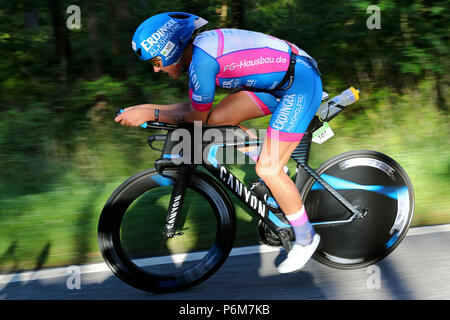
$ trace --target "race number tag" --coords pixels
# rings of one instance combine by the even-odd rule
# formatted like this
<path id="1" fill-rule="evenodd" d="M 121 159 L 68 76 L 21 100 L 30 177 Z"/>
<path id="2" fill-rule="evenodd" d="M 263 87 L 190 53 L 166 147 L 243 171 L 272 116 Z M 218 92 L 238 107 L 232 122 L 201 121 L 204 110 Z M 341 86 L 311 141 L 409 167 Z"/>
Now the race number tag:
<path id="1" fill-rule="evenodd" d="M 315 131 L 313 133 L 312 141 L 316 143 L 321 144 L 326 141 L 330 138 L 334 136 L 334 134 L 331 128 L 328 123 L 329 122 L 324 122 L 322 127 L 321 127 Z"/>

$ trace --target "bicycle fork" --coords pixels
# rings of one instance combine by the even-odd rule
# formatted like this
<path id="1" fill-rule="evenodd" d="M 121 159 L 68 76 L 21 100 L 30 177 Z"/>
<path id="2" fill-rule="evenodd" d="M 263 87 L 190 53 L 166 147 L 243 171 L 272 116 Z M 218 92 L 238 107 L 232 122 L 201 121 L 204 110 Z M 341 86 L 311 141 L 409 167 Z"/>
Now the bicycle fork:
<path id="1" fill-rule="evenodd" d="M 183 204 L 186 192 L 188 182 L 191 174 L 195 166 L 189 165 L 181 165 L 179 168 L 178 177 L 177 177 L 173 188 L 169 205 L 166 217 L 165 228 L 165 233 L 167 238 L 172 238 L 175 236 L 184 234 L 181 232 L 176 232 L 179 218 Z"/>

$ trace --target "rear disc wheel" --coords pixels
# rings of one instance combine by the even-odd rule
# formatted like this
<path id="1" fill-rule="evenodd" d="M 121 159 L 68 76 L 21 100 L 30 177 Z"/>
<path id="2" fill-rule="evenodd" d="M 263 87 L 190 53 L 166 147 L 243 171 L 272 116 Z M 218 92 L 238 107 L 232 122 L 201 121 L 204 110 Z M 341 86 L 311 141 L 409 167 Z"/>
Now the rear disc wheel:
<path id="1" fill-rule="evenodd" d="M 377 262 L 394 250 L 405 236 L 410 226 L 414 210 L 414 192 L 411 182 L 403 168 L 394 160 L 387 156 L 378 152 L 362 150 L 344 153 L 329 160 L 316 170 L 319 175 L 359 210 L 368 209 L 367 213 L 363 218 L 359 218 L 348 224 L 336 226 L 326 226 L 319 223 L 326 221 L 346 220 L 351 216 L 350 212 L 324 189 L 319 183 L 312 179 L 308 180 L 303 189 L 302 194 L 308 216 L 315 229 L 321 236 L 321 242 L 314 256 L 316 260 L 331 267 L 348 269 L 363 267 Z"/>

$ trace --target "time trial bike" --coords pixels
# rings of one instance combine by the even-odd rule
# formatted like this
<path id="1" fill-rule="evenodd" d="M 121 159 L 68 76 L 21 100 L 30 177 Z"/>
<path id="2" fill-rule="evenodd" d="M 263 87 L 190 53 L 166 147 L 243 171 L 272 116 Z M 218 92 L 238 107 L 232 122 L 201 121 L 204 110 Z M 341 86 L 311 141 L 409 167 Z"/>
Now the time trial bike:
<path id="1" fill-rule="evenodd" d="M 149 146 L 161 153 L 153 168 L 138 173 L 121 184 L 112 194 L 103 208 L 98 225 L 98 237 L 101 253 L 113 273 L 126 283 L 141 290 L 160 293 L 187 289 L 207 279 L 223 265 L 233 247 L 237 223 L 235 206 L 241 201 L 258 222 L 255 226 L 260 239 L 265 245 L 278 246 L 290 250 L 294 236 L 292 229 L 284 215 L 272 200 L 269 189 L 265 195 L 255 191 L 235 175 L 223 159 L 225 150 L 263 143 L 263 139 L 252 139 L 237 126 L 197 126 L 191 123 L 175 125 L 150 121 L 142 126 L 151 129 L 164 130 L 166 134 L 151 135 L 148 139 Z M 321 242 L 313 257 L 316 261 L 335 268 L 348 269 L 365 267 L 384 258 L 396 248 L 405 236 L 411 223 L 414 210 L 414 191 L 410 180 L 404 169 L 392 158 L 376 151 L 362 150 L 345 152 L 329 159 L 316 169 L 312 169 L 308 164 L 313 136 L 325 133 L 322 121 L 316 114 L 303 138 L 291 156 L 296 164 L 295 182 L 298 187 L 310 220 L 321 237 Z M 198 133 L 203 140 L 185 138 Z M 323 120 L 327 123 L 339 113 Z M 157 148 L 158 140 L 163 147 Z M 203 156 L 193 159 L 198 153 Z"/>

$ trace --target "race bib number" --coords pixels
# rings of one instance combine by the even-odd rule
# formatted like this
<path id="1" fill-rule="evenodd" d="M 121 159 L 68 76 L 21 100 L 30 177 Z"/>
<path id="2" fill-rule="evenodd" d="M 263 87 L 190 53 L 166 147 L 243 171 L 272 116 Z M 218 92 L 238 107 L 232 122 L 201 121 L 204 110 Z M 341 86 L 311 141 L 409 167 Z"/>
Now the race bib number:
<path id="1" fill-rule="evenodd" d="M 328 123 L 329 122 L 324 122 L 322 126 L 323 127 L 321 127 L 315 131 L 313 133 L 312 141 L 316 143 L 321 144 L 329 139 L 334 136 L 334 133 Z"/>

